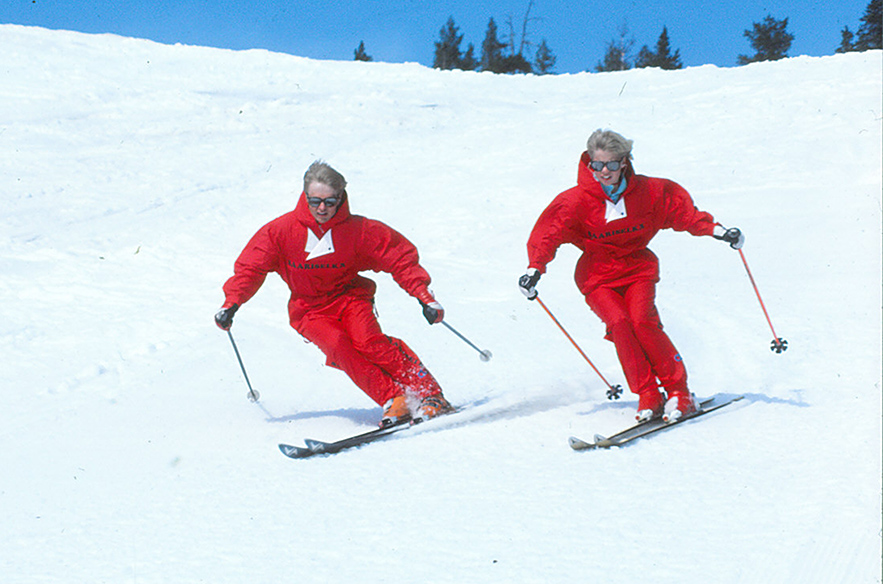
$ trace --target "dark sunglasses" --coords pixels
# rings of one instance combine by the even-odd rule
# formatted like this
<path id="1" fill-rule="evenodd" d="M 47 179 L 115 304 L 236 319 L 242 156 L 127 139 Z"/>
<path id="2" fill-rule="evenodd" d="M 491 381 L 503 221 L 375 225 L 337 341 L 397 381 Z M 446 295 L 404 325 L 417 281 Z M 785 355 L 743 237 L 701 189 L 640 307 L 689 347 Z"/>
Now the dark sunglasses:
<path id="1" fill-rule="evenodd" d="M 623 164 L 622 160 L 618 161 L 611 161 L 607 162 L 599 161 L 590 161 L 589 166 L 592 170 L 597 171 L 602 171 L 606 167 L 611 171 L 616 171 L 620 169 Z"/>
<path id="2" fill-rule="evenodd" d="M 338 205 L 341 201 L 341 197 L 335 196 L 325 198 L 315 197 L 311 197 L 307 196 L 306 199 L 309 206 L 314 207 L 319 207 L 323 202 L 327 208 L 332 208 Z"/>

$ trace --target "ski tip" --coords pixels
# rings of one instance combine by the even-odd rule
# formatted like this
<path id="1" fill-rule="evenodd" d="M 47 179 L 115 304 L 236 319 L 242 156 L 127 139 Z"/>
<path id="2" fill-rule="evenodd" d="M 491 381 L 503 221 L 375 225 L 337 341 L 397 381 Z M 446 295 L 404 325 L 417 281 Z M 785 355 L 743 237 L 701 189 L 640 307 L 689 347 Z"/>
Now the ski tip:
<path id="1" fill-rule="evenodd" d="M 594 443 L 591 443 L 579 438 L 572 436 L 568 440 L 570 446 L 575 450 L 586 450 L 602 448 L 606 449 L 616 445 L 616 444 L 609 439 L 601 435 L 596 434 Z"/>
<path id="2" fill-rule="evenodd" d="M 739 395 L 732 398 L 723 398 L 715 397 L 702 401 L 699 405 L 698 413 L 710 411 L 724 407 L 739 401 L 746 397 L 743 395 Z"/>
<path id="3" fill-rule="evenodd" d="M 281 452 L 286 456 L 290 458 L 304 458 L 310 456 L 315 453 L 309 449 L 291 445 L 285 444 L 279 444 L 278 446 Z"/>
<path id="4" fill-rule="evenodd" d="M 568 443 L 572 448 L 577 450 L 585 448 L 589 444 L 584 441 L 580 439 L 573 436 L 568 437 Z"/>
<path id="5" fill-rule="evenodd" d="M 568 440 L 570 447 L 575 450 L 586 450 L 595 448 L 595 445 L 587 442 L 577 437 L 571 436 Z"/>

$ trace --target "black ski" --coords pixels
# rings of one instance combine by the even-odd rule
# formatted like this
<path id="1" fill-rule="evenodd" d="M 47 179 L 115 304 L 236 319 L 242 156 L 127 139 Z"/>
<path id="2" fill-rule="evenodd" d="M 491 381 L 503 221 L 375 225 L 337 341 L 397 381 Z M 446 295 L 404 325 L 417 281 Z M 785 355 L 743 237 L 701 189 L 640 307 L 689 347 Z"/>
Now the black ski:
<path id="1" fill-rule="evenodd" d="M 742 399 L 743 395 L 718 404 L 714 403 L 714 398 L 701 402 L 697 412 L 681 418 L 674 422 L 664 422 L 660 417 L 634 425 L 608 437 L 596 434 L 595 441 L 591 443 L 573 436 L 569 438 L 569 444 L 575 450 L 588 450 L 600 448 L 609 448 L 613 446 L 622 446 L 636 439 L 661 431 L 669 429 L 680 424 L 694 419 L 717 410 Z"/>
<path id="2" fill-rule="evenodd" d="M 347 449 L 359 446 L 384 438 L 424 422 L 422 418 L 404 419 L 391 425 L 375 429 L 333 442 L 327 442 L 311 439 L 305 439 L 306 448 L 287 444 L 278 444 L 280 451 L 287 457 L 297 459 L 310 457 L 319 454 L 334 454 Z M 460 406 L 438 417 L 445 417 L 451 414 L 463 411 L 467 406 Z"/>
<path id="3" fill-rule="evenodd" d="M 326 442 L 310 439 L 305 440 L 306 448 L 287 444 L 279 444 L 279 448 L 285 456 L 296 459 L 309 457 L 318 454 L 333 454 L 343 450 L 371 442 L 388 436 L 394 433 L 410 428 L 413 421 L 409 419 L 384 427 L 378 428 L 333 442 Z"/>
<path id="4" fill-rule="evenodd" d="M 590 449 L 599 446 L 598 442 L 603 441 L 609 441 L 624 438 L 636 431 L 664 423 L 661 416 L 647 420 L 641 421 L 618 432 L 608 437 L 601 436 L 600 434 L 595 434 L 595 443 L 589 443 L 573 436 L 569 440 L 572 447 L 577 450 Z M 714 401 L 712 397 L 700 403 L 700 409 L 709 405 Z"/>

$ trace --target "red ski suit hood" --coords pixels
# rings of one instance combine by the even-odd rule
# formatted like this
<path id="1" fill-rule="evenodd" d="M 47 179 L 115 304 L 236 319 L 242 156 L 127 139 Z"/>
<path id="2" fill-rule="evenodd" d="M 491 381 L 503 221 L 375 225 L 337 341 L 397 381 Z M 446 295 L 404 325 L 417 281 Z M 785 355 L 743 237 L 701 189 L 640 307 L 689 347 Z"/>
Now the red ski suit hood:
<path id="1" fill-rule="evenodd" d="M 351 214 L 346 193 L 335 215 L 324 224 L 319 224 L 310 213 L 305 194 L 301 193 L 295 209 L 264 225 L 251 239 L 235 262 L 233 275 L 224 285 L 225 307 L 246 302 L 256 293 L 270 272 L 277 272 L 290 288 L 289 315 L 293 327 L 307 311 L 326 305 L 343 294 L 372 298 L 377 287 L 373 281 L 358 274 L 367 270 L 390 273 L 396 282 L 408 293 L 424 303 L 433 301 L 429 292 L 430 276 L 420 265 L 417 248 L 402 235 L 382 222 Z"/>
<path id="2" fill-rule="evenodd" d="M 627 186 L 616 206 L 610 201 L 588 166 L 591 159 L 588 152 L 583 152 L 579 163 L 577 185 L 559 194 L 542 213 L 531 232 L 527 246 L 529 265 L 543 273 L 561 245 L 569 243 L 578 247 L 583 253 L 577 264 L 574 277 L 581 292 L 586 295 L 599 286 L 616 287 L 628 285 L 642 279 L 659 280 L 658 258 L 646 247 L 659 230 L 668 228 L 697 235 L 712 235 L 715 223 L 712 216 L 697 209 L 687 191 L 676 183 L 667 179 L 650 177 L 634 173 L 631 160 L 623 171 Z"/>

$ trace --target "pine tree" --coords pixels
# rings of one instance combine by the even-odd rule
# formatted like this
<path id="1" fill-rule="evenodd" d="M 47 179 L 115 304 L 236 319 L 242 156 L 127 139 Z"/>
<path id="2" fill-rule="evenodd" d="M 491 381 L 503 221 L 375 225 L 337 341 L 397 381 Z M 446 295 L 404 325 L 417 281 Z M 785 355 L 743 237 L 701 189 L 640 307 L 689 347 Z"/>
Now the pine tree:
<path id="1" fill-rule="evenodd" d="M 625 23 L 619 28 L 620 37 L 609 42 L 605 53 L 604 60 L 598 63 L 594 69 L 598 72 L 623 71 L 631 68 L 630 60 L 631 50 L 635 42 L 633 38 L 628 37 L 628 28 Z"/>
<path id="2" fill-rule="evenodd" d="M 502 73 L 512 74 L 515 73 L 522 73 L 526 74 L 532 72 L 532 65 L 526 60 L 522 54 L 513 54 L 505 56 L 502 65 Z"/>
<path id="3" fill-rule="evenodd" d="M 374 61 L 372 57 L 366 53 L 364 42 L 360 41 L 358 48 L 354 52 L 354 61 L 363 61 L 367 62 Z"/>
<path id="4" fill-rule="evenodd" d="M 862 23 L 857 32 L 857 39 L 855 43 L 855 50 L 862 51 L 883 48 L 883 0 L 871 0 L 866 9 L 865 13 L 861 19 Z"/>
<path id="5" fill-rule="evenodd" d="M 793 35 L 787 32 L 788 18 L 777 20 L 767 15 L 761 23 L 753 23 L 753 29 L 743 31 L 744 36 L 748 38 L 752 47 L 757 53 L 751 57 L 743 55 L 738 56 L 738 64 L 743 65 L 756 62 L 777 60 L 787 57 L 787 53 L 794 39 Z"/>
<path id="6" fill-rule="evenodd" d="M 435 43 L 435 52 L 433 68 L 448 70 L 459 68 L 461 61 L 460 43 L 462 42 L 463 35 L 459 33 L 459 29 L 454 22 L 453 17 L 449 17 L 445 25 L 440 31 L 440 36 L 439 41 Z"/>
<path id="7" fill-rule="evenodd" d="M 866 9 L 856 36 L 846 25 L 841 32 L 841 43 L 835 52 L 842 53 L 883 48 L 883 30 L 883 0 L 871 0 Z"/>
<path id="8" fill-rule="evenodd" d="M 475 70 L 478 66 L 478 62 L 474 56 L 474 47 L 472 43 L 470 43 L 467 48 L 466 52 L 462 54 L 458 68 L 464 70 L 470 71 Z"/>
<path id="9" fill-rule="evenodd" d="M 501 73 L 503 68 L 504 55 L 502 49 L 507 45 L 499 40 L 497 33 L 497 26 L 493 18 L 490 18 L 487 29 L 484 41 L 482 43 L 482 50 L 479 65 L 480 70 Z"/>
<path id="10" fill-rule="evenodd" d="M 839 47 L 834 51 L 837 53 L 843 53 L 855 51 L 855 46 L 853 41 L 854 35 L 849 29 L 846 25 L 841 32 L 841 43 Z"/>
<path id="11" fill-rule="evenodd" d="M 475 71 L 478 67 L 478 61 L 475 60 L 475 48 L 470 42 L 468 47 L 466 47 L 466 51 L 460 59 L 460 69 L 467 71 Z"/>
<path id="12" fill-rule="evenodd" d="M 557 59 L 548 46 L 544 38 L 537 49 L 534 61 L 534 71 L 539 75 L 551 74 Z"/>
<path id="13" fill-rule="evenodd" d="M 656 53 L 650 51 L 647 45 L 644 45 L 640 50 L 635 61 L 635 68 L 642 68 L 659 67 L 655 64 L 656 60 Z"/>
<path id="14" fill-rule="evenodd" d="M 665 26 L 657 42 L 655 52 L 651 52 L 646 45 L 640 50 L 635 63 L 636 68 L 654 67 L 669 70 L 682 69 L 683 65 L 680 58 L 679 49 L 672 55 L 667 29 Z"/>
<path id="15" fill-rule="evenodd" d="M 476 69 L 496 73 L 532 73 L 535 65 L 544 74 L 550 72 L 556 60 L 544 39 L 542 45 L 537 51 L 535 64 L 530 62 L 523 54 L 531 45 L 527 35 L 529 23 L 537 19 L 529 17 L 533 1 L 531 0 L 522 22 L 520 43 L 516 46 L 514 27 L 510 18 L 508 22 L 510 31 L 508 44 L 499 38 L 499 32 L 495 19 L 490 17 L 485 37 L 482 43 L 480 60 L 476 61 L 474 54 L 474 46 L 470 44 L 466 52 L 461 54 L 459 47 L 463 39 L 451 16 L 440 32 L 439 41 L 435 43 L 435 56 L 433 67 L 441 69 L 459 69 L 472 70 Z"/>
<path id="16" fill-rule="evenodd" d="M 630 69 L 630 65 L 627 60 L 625 52 L 622 49 L 615 41 L 610 41 L 605 52 L 604 60 L 596 64 L 595 71 L 600 72 L 620 71 Z"/>

